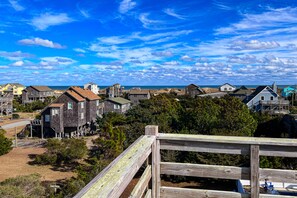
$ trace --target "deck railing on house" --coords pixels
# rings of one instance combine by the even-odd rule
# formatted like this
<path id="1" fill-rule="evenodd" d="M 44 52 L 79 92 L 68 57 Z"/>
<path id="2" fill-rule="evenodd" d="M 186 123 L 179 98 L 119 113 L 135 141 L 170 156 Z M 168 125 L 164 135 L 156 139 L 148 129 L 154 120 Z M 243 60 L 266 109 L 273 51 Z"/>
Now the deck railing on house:
<path id="1" fill-rule="evenodd" d="M 254 198 L 279 197 L 291 197 L 289 196 L 283 196 L 260 194 L 260 190 L 259 181 L 266 179 L 276 182 L 286 182 L 297 183 L 297 170 L 291 170 L 269 169 L 259 167 L 259 157 L 261 156 L 297 157 L 297 139 L 291 139 L 262 138 L 246 137 L 216 136 L 197 135 L 169 134 L 158 133 L 158 126 L 146 126 L 144 135 L 137 140 L 78 193 L 75 197 L 104 197 L 108 198 L 121 196 L 128 185 L 143 164 L 147 164 L 145 170 L 131 193 L 130 197 L 151 197 L 155 198 L 160 197 L 180 198 L 187 197 L 220 197 L 237 198 L 250 197 Z M 226 191 L 196 189 L 182 188 L 161 186 L 160 179 L 160 174 L 198 177 L 228 179 L 236 180 L 241 179 L 250 180 L 251 186 L 251 192 L 246 194 L 236 192 Z M 160 159 L 160 150 L 167 150 L 188 151 L 212 153 L 237 154 L 250 156 L 250 167 L 223 166 L 215 165 L 209 165 L 169 162 L 162 162 Z"/>

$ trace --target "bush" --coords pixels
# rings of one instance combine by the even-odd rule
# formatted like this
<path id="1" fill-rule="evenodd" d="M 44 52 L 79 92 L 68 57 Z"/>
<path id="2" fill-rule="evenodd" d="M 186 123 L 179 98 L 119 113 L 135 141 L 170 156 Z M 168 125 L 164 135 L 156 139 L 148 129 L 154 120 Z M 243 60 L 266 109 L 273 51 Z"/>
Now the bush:
<path id="1" fill-rule="evenodd" d="M 1 129 L 0 130 L 0 156 L 5 154 L 9 152 L 12 148 L 12 141 L 7 138 L 4 136 L 5 130 Z"/>
<path id="2" fill-rule="evenodd" d="M 86 142 L 82 139 L 65 139 L 61 140 L 55 139 L 48 139 L 46 146 L 47 150 L 44 154 L 38 155 L 35 160 L 36 163 L 41 164 L 47 164 L 56 165 L 65 164 L 69 164 L 75 160 L 80 159 L 81 159 L 86 155 L 88 150 L 87 149 Z"/>
<path id="3" fill-rule="evenodd" d="M 20 117 L 20 115 L 18 114 L 12 114 L 12 119 L 19 119 Z"/>
<path id="4" fill-rule="evenodd" d="M 5 197 L 24 198 L 35 198 L 44 197 L 45 193 L 45 189 L 41 184 L 40 178 L 41 176 L 37 174 L 33 174 L 31 175 L 23 176 L 19 176 L 14 178 L 10 178 L 0 183 L 0 197 Z"/>

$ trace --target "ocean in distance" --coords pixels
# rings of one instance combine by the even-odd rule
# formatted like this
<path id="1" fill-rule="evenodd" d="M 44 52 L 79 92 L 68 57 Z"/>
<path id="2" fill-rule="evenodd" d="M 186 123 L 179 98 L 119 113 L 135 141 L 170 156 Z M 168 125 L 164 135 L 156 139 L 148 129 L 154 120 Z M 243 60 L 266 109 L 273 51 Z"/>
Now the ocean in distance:
<path id="1" fill-rule="evenodd" d="M 158 90 L 160 89 L 171 88 L 184 89 L 187 85 L 182 86 L 182 85 L 173 86 L 175 85 L 162 86 L 136 86 L 138 85 L 132 86 L 124 86 L 123 84 L 124 89 L 127 90 L 134 88 L 149 89 L 154 89 Z M 50 87 L 51 89 L 58 90 L 65 90 L 69 88 L 69 86 L 47 86 Z M 217 88 L 221 85 L 200 85 L 201 88 Z M 259 86 L 260 85 L 244 85 L 245 86 L 248 88 L 255 88 Z M 278 85 L 278 88 L 282 89 L 288 86 L 289 85 Z M 104 89 L 110 86 L 99 86 L 100 89 Z M 236 85 L 234 85 L 238 88 L 243 85 Z M 82 86 L 78 86 L 82 88 L 84 87 Z"/>

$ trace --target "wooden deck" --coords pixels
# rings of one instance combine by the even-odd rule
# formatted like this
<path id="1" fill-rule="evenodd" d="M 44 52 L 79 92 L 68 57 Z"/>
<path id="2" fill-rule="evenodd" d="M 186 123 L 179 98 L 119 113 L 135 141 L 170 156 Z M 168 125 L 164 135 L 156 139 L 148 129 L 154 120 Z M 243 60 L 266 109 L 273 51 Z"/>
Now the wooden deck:
<path id="1" fill-rule="evenodd" d="M 291 139 L 262 138 L 244 137 L 216 136 L 196 135 L 174 134 L 166 134 L 158 133 L 158 126 L 147 126 L 145 129 L 145 135 L 141 137 L 136 141 L 109 165 L 75 196 L 77 198 L 84 197 L 88 198 L 99 197 L 119 197 L 131 181 L 142 165 L 146 166 L 145 171 L 129 197 L 150 197 L 154 198 L 163 197 L 177 198 L 200 197 L 242 198 L 247 197 L 257 198 L 276 197 L 291 197 L 289 196 L 283 196 L 260 194 L 260 190 L 259 182 L 268 179 L 275 182 L 286 182 L 297 183 L 297 170 L 291 170 L 267 169 L 259 167 L 259 160 L 260 156 L 297 157 L 297 139 Z M 248 179 L 251 183 L 251 193 L 244 194 L 236 192 L 212 190 L 180 188 L 161 186 L 160 179 L 160 174 L 210 178 L 231 179 L 235 180 L 242 179 Z M 250 167 L 223 166 L 169 162 L 162 162 L 160 159 L 160 150 L 171 150 L 216 153 L 250 155 Z"/>

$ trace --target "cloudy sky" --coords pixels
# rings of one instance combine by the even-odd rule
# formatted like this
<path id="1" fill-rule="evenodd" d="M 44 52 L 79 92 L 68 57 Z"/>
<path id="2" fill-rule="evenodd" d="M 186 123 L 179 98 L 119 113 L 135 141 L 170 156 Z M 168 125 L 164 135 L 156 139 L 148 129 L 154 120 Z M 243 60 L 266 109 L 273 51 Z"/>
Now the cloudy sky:
<path id="1" fill-rule="evenodd" d="M 92 81 L 102 85 L 109 85 L 117 82 L 126 85 L 185 85 L 191 83 L 195 83 L 199 85 L 215 85 L 227 82 L 238 85 L 265 84 L 271 84 L 274 80 L 279 84 L 297 84 L 297 0 L 291 0 L 188 0 L 63 0 L 1 0 L 0 7 L 0 84 L 11 82 L 18 82 L 28 85 L 81 85 L 87 82 Z"/>

